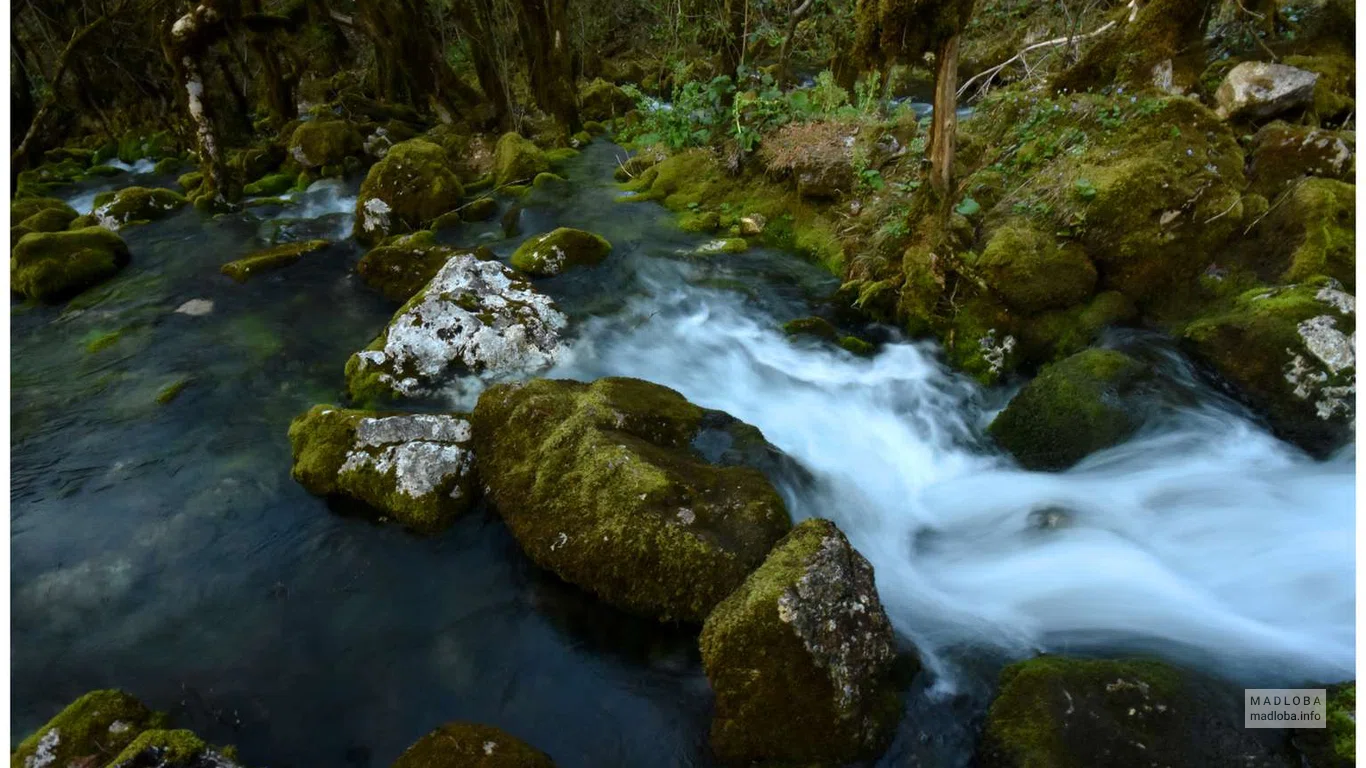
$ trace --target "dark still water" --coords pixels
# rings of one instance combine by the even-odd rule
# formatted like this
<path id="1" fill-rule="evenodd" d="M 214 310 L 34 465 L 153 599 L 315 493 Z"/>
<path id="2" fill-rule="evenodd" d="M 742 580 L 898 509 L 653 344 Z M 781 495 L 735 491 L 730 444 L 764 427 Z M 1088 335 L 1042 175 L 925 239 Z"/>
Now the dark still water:
<path id="1" fill-rule="evenodd" d="M 12 308 L 12 626 L 14 733 L 20 739 L 90 688 L 121 687 L 216 742 L 237 744 L 247 765 L 385 767 L 412 741 L 443 722 L 464 718 L 499 726 L 550 754 L 560 766 L 706 766 L 710 697 L 691 632 L 624 617 L 532 567 L 495 515 L 481 508 L 433 539 L 336 515 L 290 480 L 289 421 L 318 402 L 342 402 L 344 361 L 378 333 L 395 309 L 353 276 L 360 251 L 346 239 L 357 180 L 318 184 L 294 205 L 209 219 L 192 210 L 124 232 L 134 263 L 116 278 L 61 307 Z M 876 567 L 880 591 L 899 633 L 924 651 L 928 670 L 908 694 L 909 717 L 884 765 L 963 764 L 998 661 L 1040 650 L 1149 651 L 1244 679 L 1255 669 L 1328 680 L 1350 677 L 1353 661 L 1353 449 L 1315 463 L 1266 434 L 1238 408 L 1202 386 L 1159 339 L 1120 335 L 1113 341 L 1157 358 L 1181 395 L 1147 431 L 1063 474 L 1020 472 L 981 439 L 981 428 L 1010 393 L 984 390 L 943 368 L 932 345 L 896 341 L 870 360 L 780 334 L 780 322 L 820 310 L 838 281 L 799 259 L 763 248 L 736 255 L 697 253 L 707 238 L 681 233 L 657 205 L 616 203 L 614 146 L 597 141 L 566 170 L 571 183 L 539 189 L 521 203 L 524 236 L 566 224 L 599 232 L 615 245 L 606 264 L 539 283 L 573 318 L 574 352 L 550 375 L 589 379 L 611 373 L 652 379 L 755 424 L 819 478 L 814 487 L 785 493 L 794 517 L 833 517 Z M 219 265 L 274 242 L 321 236 L 338 240 L 331 248 L 241 286 L 218 274 Z M 442 235 L 453 244 L 488 243 L 505 258 L 524 237 L 503 239 L 497 219 Z M 1026 525 L 1032 511 L 1065 506 L 1074 524 L 1045 536 Z M 453 381 L 447 407 L 469 407 L 479 384 Z M 166 405 L 157 396 L 179 382 L 184 388 Z M 1257 568 L 1254 556 L 1276 559 L 1278 569 Z"/>

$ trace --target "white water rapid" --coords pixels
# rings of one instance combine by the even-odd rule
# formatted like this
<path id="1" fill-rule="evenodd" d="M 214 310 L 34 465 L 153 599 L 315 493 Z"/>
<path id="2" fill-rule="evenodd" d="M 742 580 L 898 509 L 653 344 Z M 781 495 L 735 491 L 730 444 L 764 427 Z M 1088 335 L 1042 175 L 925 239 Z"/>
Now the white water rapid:
<path id="1" fill-rule="evenodd" d="M 787 492 L 794 517 L 822 516 L 834 519 L 875 567 L 881 597 L 899 631 L 912 639 L 937 677 L 941 693 L 954 690 L 956 650 L 985 648 L 1015 658 L 1036 652 L 1149 652 L 1254 682 L 1351 679 L 1354 667 L 1354 455 L 1352 447 L 1327 462 L 1315 462 L 1274 438 L 1210 394 L 1207 403 L 1172 409 L 1162 423 L 1064 473 L 1022 472 L 980 437 L 992 414 L 978 385 L 945 369 L 928 345 L 892 344 L 871 360 L 783 336 L 777 324 L 737 296 L 661 280 L 618 315 L 590 320 L 581 330 L 575 354 L 550 376 L 589 379 L 605 375 L 635 376 L 670 386 L 702 406 L 724 410 L 761 428 L 769 440 L 818 475 L 817 489 Z"/>

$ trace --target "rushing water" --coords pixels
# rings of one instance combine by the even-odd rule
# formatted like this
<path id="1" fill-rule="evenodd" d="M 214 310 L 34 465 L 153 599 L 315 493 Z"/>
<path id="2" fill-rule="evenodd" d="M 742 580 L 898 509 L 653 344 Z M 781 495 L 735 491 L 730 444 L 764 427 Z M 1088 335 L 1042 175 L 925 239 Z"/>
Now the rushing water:
<path id="1" fill-rule="evenodd" d="M 356 180 L 318 183 L 287 207 L 271 206 L 210 220 L 191 210 L 124 233 L 135 256 L 129 270 L 64 307 L 13 309 L 12 446 L 13 729 L 26 734 L 76 695 L 95 687 L 122 686 L 217 741 L 238 743 L 248 764 L 280 766 L 385 766 L 409 743 L 442 721 L 468 719 L 499 725 L 550 753 L 561 766 L 705 765 L 709 696 L 691 633 L 623 616 L 530 566 L 494 514 L 481 508 L 433 539 L 334 515 L 289 479 L 288 422 L 316 402 L 339 400 L 345 359 L 377 333 L 394 308 L 360 284 L 351 270 L 361 252 L 348 241 L 240 287 L 217 273 L 218 265 L 274 241 L 348 235 Z M 601 232 L 616 246 L 608 263 L 541 282 L 575 320 L 574 350 L 552 376 L 633 375 L 675 387 L 697 403 L 745 418 L 814 472 L 814 485 L 784 489 L 795 517 L 832 517 L 875 566 L 881 596 L 900 634 L 921 649 L 929 670 L 907 696 L 909 716 L 884 764 L 962 765 L 999 663 L 1043 649 L 1079 653 L 1154 653 L 1260 686 L 1353 676 L 1353 448 L 1317 463 L 1272 438 L 1242 411 L 1206 387 L 1162 340 L 1128 333 L 1108 340 L 1158 364 L 1168 383 L 1141 434 L 1063 474 L 1023 473 L 982 439 L 982 429 L 1010 392 L 982 389 L 945 368 L 932 345 L 893 340 L 871 360 L 779 332 L 781 321 L 825 310 L 835 280 L 792 257 L 760 248 L 740 255 L 697 254 L 704 238 L 681 233 L 656 205 L 615 203 L 613 148 L 599 141 L 573 163 L 569 184 L 536 190 L 520 216 L 527 235 L 564 224 Z M 521 238 L 503 239 L 497 220 L 441 235 L 509 255 Z M 453 381 L 450 406 L 469 407 L 478 385 Z M 174 311 L 192 298 L 213 301 L 213 312 L 197 316 Z M 189 385 L 168 405 L 155 402 L 163 386 L 186 379 Z M 113 330 L 122 332 L 111 345 L 90 344 Z"/>

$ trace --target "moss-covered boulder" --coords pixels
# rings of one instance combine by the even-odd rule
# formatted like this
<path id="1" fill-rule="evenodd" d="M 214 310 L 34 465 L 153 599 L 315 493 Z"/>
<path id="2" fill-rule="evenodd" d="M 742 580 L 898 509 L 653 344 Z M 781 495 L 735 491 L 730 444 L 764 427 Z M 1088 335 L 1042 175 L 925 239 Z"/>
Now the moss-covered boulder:
<path id="1" fill-rule="evenodd" d="M 55 198 L 31 197 L 11 201 L 11 225 L 22 225 L 30 232 L 50 232 L 64 230 L 79 214 L 63 201 Z"/>
<path id="2" fill-rule="evenodd" d="M 1354 112 L 1355 102 L 1355 76 L 1356 64 L 1354 56 L 1344 53 L 1323 51 L 1320 55 L 1298 55 L 1288 56 L 1283 60 L 1285 64 L 1317 74 L 1311 107 L 1311 116 L 1320 123 L 1338 124 Z M 1351 3 L 1324 3 L 1325 8 L 1336 5 L 1350 9 Z M 1343 31 L 1350 34 L 1355 26 L 1349 22 Z"/>
<path id="3" fill-rule="evenodd" d="M 1288 768 L 1299 763 L 1267 746 L 1254 730 L 1243 728 L 1242 687 L 1227 686 L 1188 674 L 1162 663 L 1143 660 L 1088 660 L 1046 656 L 1010 665 L 1001 673 L 999 693 L 989 708 L 977 754 L 977 763 L 984 768 L 1091 768 L 1098 765 L 1119 768 L 1148 768 L 1153 765 Z"/>
<path id="4" fill-rule="evenodd" d="M 392 146 L 384 158 L 371 168 L 360 188 L 355 207 L 355 238 L 369 246 L 392 234 L 399 234 L 424 229 L 437 217 L 457 207 L 464 191 L 444 152 L 439 146 L 421 139 L 415 139 Z"/>
<path id="5" fill-rule="evenodd" d="M 738 764 L 839 765 L 877 758 L 886 747 L 901 713 L 900 697 L 891 676 L 895 653 L 893 630 L 877 595 L 872 566 L 849 543 L 833 522 L 812 518 L 799 524 L 776 545 L 761 566 L 707 617 L 700 639 L 703 664 L 715 695 L 715 711 L 711 733 L 712 749 L 723 762 Z"/>
<path id="6" fill-rule="evenodd" d="M 1351 289 L 1355 284 L 1355 185 L 1329 179 L 1311 178 L 1299 182 L 1252 230 L 1253 239 L 1247 245 L 1266 266 L 1266 277 L 1273 280 L 1292 282 L 1323 275 L 1336 279 Z"/>
<path id="7" fill-rule="evenodd" d="M 988 428 L 989 433 L 1026 468 L 1037 470 L 1058 470 L 1067 468 L 1091 453 L 1122 442 L 1139 426 L 1139 420 L 1124 399 L 1143 378 L 1147 368 L 1140 362 L 1122 353 L 1110 350 L 1090 349 L 1048 366 L 1016 395 Z"/>
<path id="8" fill-rule="evenodd" d="M 1097 278 L 1096 270 L 1079 244 L 1072 242 L 1060 243 L 1054 235 L 1042 231 L 1025 219 L 1012 219 L 994 232 L 974 266 L 979 270 L 989 286 L 1012 308 L 1028 313 L 1067 308 L 1091 298 Z"/>
<path id="9" fill-rule="evenodd" d="M 169 189 L 161 188 L 129 187 L 114 191 L 101 193 L 95 197 L 93 215 L 99 220 L 101 225 L 113 231 L 128 225 L 162 218 L 189 203 L 184 195 Z"/>
<path id="10" fill-rule="evenodd" d="M 154 713 L 129 694 L 116 690 L 96 690 L 81 696 L 50 721 L 19 743 L 12 753 L 11 764 L 13 768 L 33 768 L 43 766 L 107 765 L 145 730 L 164 727 L 164 715 Z"/>
<path id="11" fill-rule="evenodd" d="M 352 356 L 345 367 L 349 392 L 356 401 L 432 394 L 456 376 L 473 374 L 495 377 L 529 373 L 550 366 L 563 352 L 561 334 L 568 321 L 550 298 L 534 289 L 526 279 L 497 261 L 485 261 L 467 252 L 450 257 L 426 286 L 399 309 L 382 334 L 364 350 Z"/>
<path id="12" fill-rule="evenodd" d="M 318 239 L 284 244 L 254 252 L 243 258 L 225 264 L 220 268 L 221 273 L 241 284 L 252 277 L 263 272 L 279 269 L 297 262 L 304 256 L 325 249 L 330 243 L 325 240 Z"/>
<path id="13" fill-rule="evenodd" d="M 485 221 L 494 217 L 498 210 L 498 203 L 491 197 L 481 197 L 468 202 L 460 208 L 459 214 L 461 219 L 468 222 Z"/>
<path id="14" fill-rule="evenodd" d="M 127 246 L 118 234 L 97 226 L 62 232 L 25 234 L 13 247 L 11 257 L 11 291 L 42 301 L 53 301 L 66 298 L 110 278 L 130 262 L 130 254 Z"/>
<path id="15" fill-rule="evenodd" d="M 519 183 L 529 183 L 537 174 L 550 171 L 550 163 L 545 153 L 534 143 L 516 133 L 510 132 L 500 137 L 495 148 L 493 173 L 496 185 L 502 187 Z"/>
<path id="16" fill-rule="evenodd" d="M 108 764 L 108 768 L 242 768 L 235 758 L 235 750 L 231 748 L 221 749 L 209 745 L 190 730 L 178 729 L 174 730 L 148 730 L 141 733 Z"/>
<path id="17" fill-rule="evenodd" d="M 392 764 L 392 768 L 554 768 L 554 764 L 548 756 L 498 728 L 474 723 L 454 722 L 443 725 L 415 742 Z"/>
<path id="18" fill-rule="evenodd" d="M 782 326 L 784 333 L 790 336 L 808 336 L 830 341 L 837 341 L 839 337 L 839 332 L 831 322 L 823 318 L 814 316 L 795 319 L 787 322 Z"/>
<path id="19" fill-rule="evenodd" d="M 782 459 L 757 430 L 723 413 L 699 408 L 668 388 L 635 379 L 608 378 L 592 383 L 538 379 L 522 384 L 498 384 L 482 393 L 472 417 L 480 477 L 496 507 L 525 552 L 540 566 L 626 610 L 668 621 L 699 622 L 755 568 L 791 524 L 781 498 L 759 467 L 775 467 Z"/>
<path id="20" fill-rule="evenodd" d="M 287 149 L 291 158 L 305 169 L 320 169 L 326 166 L 342 165 L 346 158 L 359 154 L 363 147 L 363 141 L 358 131 L 347 120 L 315 119 L 299 124 L 289 138 Z"/>
<path id="21" fill-rule="evenodd" d="M 289 191 L 295 186 L 297 179 L 297 174 L 285 173 L 275 173 L 266 175 L 251 183 L 244 185 L 243 194 L 250 196 L 277 196 Z"/>
<path id="22" fill-rule="evenodd" d="M 1265 415 L 1278 434 L 1313 454 L 1324 455 L 1351 439 L 1354 420 L 1355 371 L 1355 298 L 1330 278 L 1318 278 L 1298 285 L 1250 290 L 1236 297 L 1227 307 L 1189 323 L 1181 334 L 1194 355 L 1206 362 L 1256 410 Z"/>
<path id="23" fill-rule="evenodd" d="M 533 236 L 521 244 L 509 260 L 512 266 L 530 275 L 538 277 L 555 276 L 572 267 L 597 264 L 607 257 L 612 247 L 609 241 L 598 235 L 577 229 L 562 227 L 545 234 Z"/>
<path id="24" fill-rule="evenodd" d="M 432 232 L 424 231 L 389 239 L 365 254 L 357 265 L 357 272 L 365 283 L 392 301 L 405 302 L 425 286 L 440 270 L 450 258 L 465 251 L 437 243 Z"/>
<path id="25" fill-rule="evenodd" d="M 1354 174 L 1354 135 L 1350 133 L 1289 124 L 1278 121 L 1261 128 L 1253 137 L 1250 156 L 1250 191 L 1273 200 L 1289 185 L 1303 177 L 1312 176 L 1351 181 Z"/>
<path id="26" fill-rule="evenodd" d="M 601 78 L 597 78 L 582 87 L 579 94 L 579 113 L 582 120 L 607 121 L 621 116 L 636 107 L 635 100 L 622 88 Z"/>
<path id="27" fill-rule="evenodd" d="M 1326 728 L 1296 729 L 1293 738 L 1294 745 L 1304 757 L 1307 768 L 1354 768 L 1356 761 L 1355 739 L 1357 712 L 1355 704 L 1355 681 L 1327 686 L 1326 717 Z"/>
<path id="28" fill-rule="evenodd" d="M 442 530 L 471 506 L 477 495 L 469 422 L 461 414 L 416 414 L 378 413 L 319 405 L 295 419 L 288 430 L 294 457 L 292 477 L 315 495 L 353 502 L 379 520 L 393 520 L 417 532 L 432 533 Z"/>

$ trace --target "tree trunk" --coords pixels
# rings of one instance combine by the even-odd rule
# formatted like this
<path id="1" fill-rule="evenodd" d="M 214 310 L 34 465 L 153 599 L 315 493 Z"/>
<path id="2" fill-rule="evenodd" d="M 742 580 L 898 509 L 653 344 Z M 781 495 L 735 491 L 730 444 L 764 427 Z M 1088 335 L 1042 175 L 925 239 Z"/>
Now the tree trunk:
<path id="1" fill-rule="evenodd" d="M 533 93 L 539 107 L 562 123 L 572 135 L 582 128 L 577 105 L 577 96 L 572 79 L 572 64 L 567 23 L 566 0 L 521 0 L 523 41 Z"/>
<path id="2" fill-rule="evenodd" d="M 376 92 L 381 100 L 405 104 L 421 109 L 430 106 L 444 122 L 452 121 L 455 113 L 474 106 L 479 100 L 479 95 L 456 76 L 445 59 L 431 30 L 432 24 L 420 0 L 357 0 L 357 20 L 374 44 L 376 67 Z"/>
<path id="3" fill-rule="evenodd" d="M 777 81 L 780 88 L 785 86 L 791 80 L 790 61 L 791 51 L 798 24 L 812 6 L 814 0 L 803 0 L 800 6 L 793 10 L 789 16 L 786 32 L 780 50 L 777 70 L 778 74 Z"/>
<path id="4" fill-rule="evenodd" d="M 738 83 L 738 69 L 743 62 L 745 47 L 745 35 L 747 0 L 724 0 L 724 11 L 726 22 L 726 34 L 721 47 L 721 56 L 722 74 L 729 76 Z"/>
<path id="5" fill-rule="evenodd" d="M 228 18 L 236 8 L 231 5 L 221 8 L 212 0 L 207 0 L 176 20 L 163 40 L 167 58 L 185 92 L 186 106 L 195 129 L 196 140 L 204 181 L 203 191 L 211 194 L 213 202 L 221 204 L 234 201 L 239 190 L 230 181 L 220 142 L 221 132 L 218 127 L 218 118 L 208 94 L 203 59 L 208 57 L 210 47 L 223 36 Z"/>
<path id="6" fill-rule="evenodd" d="M 33 122 L 35 111 L 31 82 L 28 71 L 21 54 L 20 42 L 12 30 L 11 39 L 11 73 L 10 77 L 11 89 L 11 150 L 13 151 L 28 131 Z"/>
<path id="7" fill-rule="evenodd" d="M 942 42 L 936 54 L 937 68 L 931 134 L 931 187 L 947 200 L 952 192 L 953 166 L 956 132 L 956 100 L 959 36 L 955 35 Z"/>
<path id="8" fill-rule="evenodd" d="M 505 132 L 512 129 L 512 108 L 510 91 L 507 81 L 508 64 L 505 52 L 498 39 L 494 12 L 491 0 L 466 0 L 457 19 L 458 24 L 469 40 L 472 59 L 480 85 L 485 97 L 493 107 L 499 130 Z"/>

